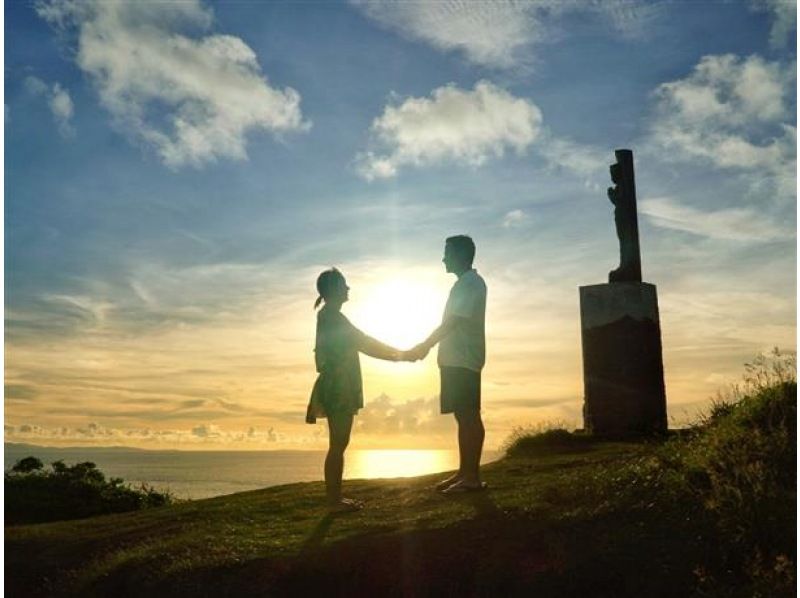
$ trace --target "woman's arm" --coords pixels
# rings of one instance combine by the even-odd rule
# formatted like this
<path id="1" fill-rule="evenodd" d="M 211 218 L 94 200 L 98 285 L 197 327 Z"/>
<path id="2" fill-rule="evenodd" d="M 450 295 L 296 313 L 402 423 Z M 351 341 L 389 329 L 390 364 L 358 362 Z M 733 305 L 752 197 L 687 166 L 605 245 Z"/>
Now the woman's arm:
<path id="1" fill-rule="evenodd" d="M 342 323 L 346 330 L 345 335 L 349 343 L 353 343 L 356 350 L 374 358 L 391 361 L 399 361 L 403 352 L 396 348 L 388 345 L 377 340 L 364 333 L 354 325 L 342 314 Z"/>
<path id="2" fill-rule="evenodd" d="M 391 346 L 383 343 L 359 331 L 359 337 L 358 350 L 367 355 L 379 359 L 391 361 L 400 361 L 402 351 Z"/>

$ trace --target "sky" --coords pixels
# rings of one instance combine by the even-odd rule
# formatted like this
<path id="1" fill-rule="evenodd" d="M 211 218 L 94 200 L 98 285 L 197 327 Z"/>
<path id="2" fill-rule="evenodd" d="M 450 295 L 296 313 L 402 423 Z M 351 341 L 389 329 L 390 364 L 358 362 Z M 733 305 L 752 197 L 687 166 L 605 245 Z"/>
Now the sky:
<path id="1" fill-rule="evenodd" d="M 161 449 L 312 449 L 326 446 L 325 424 L 304 424 L 305 405 L 314 379 L 315 278 L 325 268 L 337 266 L 352 288 L 343 312 L 367 334 L 405 349 L 417 344 L 438 324 L 453 279 L 441 264 L 445 237 L 469 233 L 478 245 L 475 266 L 488 284 L 487 363 L 482 375 L 486 448 L 497 448 L 517 426 L 580 426 L 583 390 L 578 287 L 605 282 L 619 260 L 612 207 L 606 195 L 615 148 L 634 151 L 643 278 L 658 288 L 668 413 L 674 427 L 692 419 L 719 390 L 740 379 L 744 363 L 773 347 L 796 349 L 796 5 L 782 0 L 669 2 L 629 0 L 259 2 L 120 2 L 112 0 L 35 0 L 5 4 L 5 440 L 50 445 L 114 445 Z M 424 362 L 396 364 L 362 357 L 366 405 L 356 419 L 352 448 L 454 448 L 455 423 L 438 412 L 438 375 L 434 352 Z"/>

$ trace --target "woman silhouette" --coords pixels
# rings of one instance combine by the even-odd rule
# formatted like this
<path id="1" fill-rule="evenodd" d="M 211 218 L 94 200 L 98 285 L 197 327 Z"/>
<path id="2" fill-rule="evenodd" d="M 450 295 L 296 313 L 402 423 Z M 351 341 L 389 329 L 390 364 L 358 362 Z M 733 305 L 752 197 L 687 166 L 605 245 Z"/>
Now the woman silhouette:
<path id="1" fill-rule="evenodd" d="M 324 305 L 317 315 L 315 354 L 316 369 L 319 374 L 312 391 L 307 411 L 306 421 L 313 424 L 319 416 L 327 418 L 329 431 L 329 446 L 324 468 L 328 506 L 333 511 L 349 511 L 361 509 L 363 505 L 359 501 L 342 497 L 341 491 L 344 460 L 344 452 L 349 442 L 354 416 L 363 405 L 363 395 L 359 351 L 382 360 L 398 361 L 405 356 L 404 352 L 379 342 L 360 331 L 341 312 L 341 307 L 348 299 L 349 288 L 343 275 L 335 267 L 321 273 L 317 279 L 316 285 L 319 296 L 314 304 L 315 310 L 323 300 Z"/>

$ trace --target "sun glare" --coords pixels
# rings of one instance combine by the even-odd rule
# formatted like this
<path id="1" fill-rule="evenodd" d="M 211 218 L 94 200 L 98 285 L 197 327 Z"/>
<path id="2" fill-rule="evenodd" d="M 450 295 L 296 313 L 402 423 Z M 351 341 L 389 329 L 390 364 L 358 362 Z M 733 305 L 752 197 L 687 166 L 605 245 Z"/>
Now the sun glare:
<path id="1" fill-rule="evenodd" d="M 402 349 L 410 348 L 423 340 L 441 321 L 442 312 L 448 291 L 448 286 L 415 281 L 403 278 L 395 278 L 375 284 L 361 293 L 357 289 L 351 292 L 353 296 L 349 311 L 352 321 L 366 333 L 383 342 Z"/>

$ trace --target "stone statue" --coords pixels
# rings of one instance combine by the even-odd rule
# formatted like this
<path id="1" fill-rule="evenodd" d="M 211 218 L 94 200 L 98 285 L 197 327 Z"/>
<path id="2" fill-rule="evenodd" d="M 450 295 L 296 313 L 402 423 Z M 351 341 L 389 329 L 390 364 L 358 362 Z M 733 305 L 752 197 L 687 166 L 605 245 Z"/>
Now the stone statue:
<path id="1" fill-rule="evenodd" d="M 621 149 L 614 151 L 618 162 L 610 166 L 611 179 L 616 186 L 608 188 L 608 196 L 615 207 L 614 212 L 617 236 L 620 244 L 620 264 L 618 268 L 609 272 L 609 282 L 642 282 L 634 176 L 633 159 L 632 150 Z"/>

